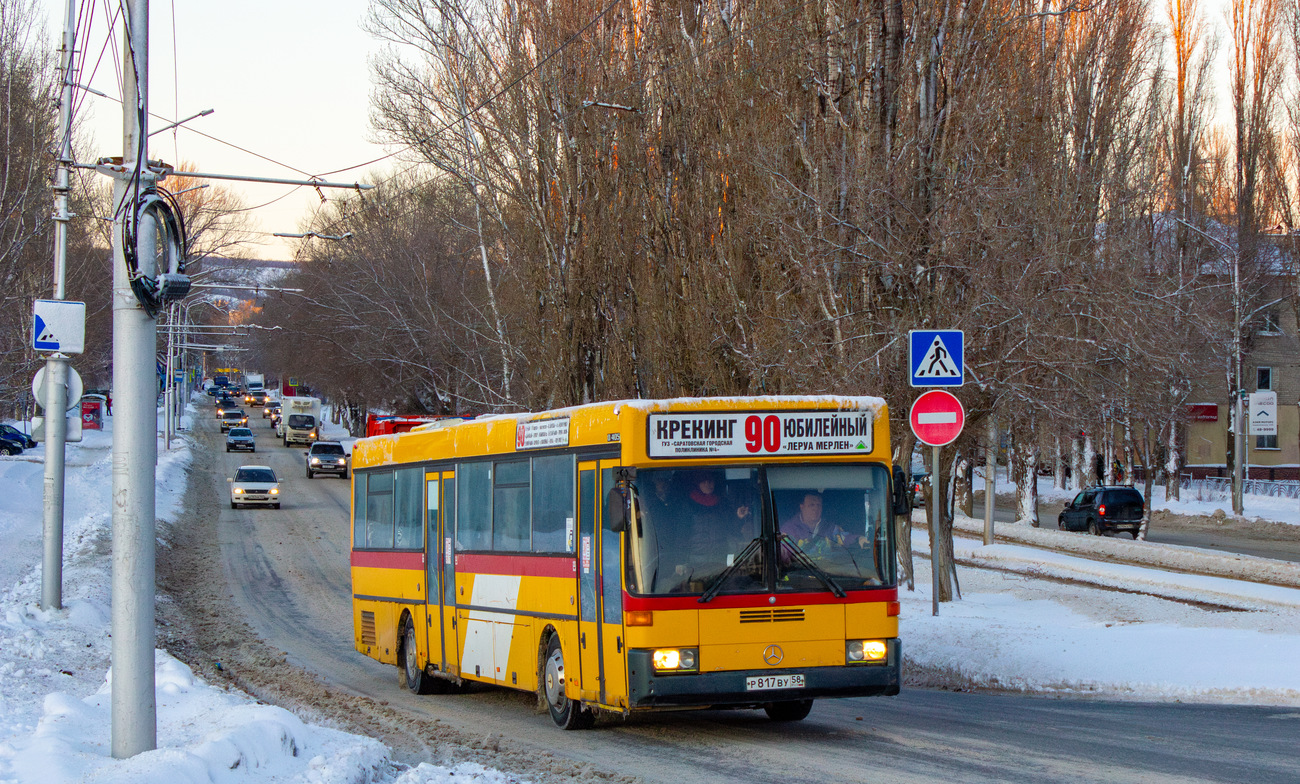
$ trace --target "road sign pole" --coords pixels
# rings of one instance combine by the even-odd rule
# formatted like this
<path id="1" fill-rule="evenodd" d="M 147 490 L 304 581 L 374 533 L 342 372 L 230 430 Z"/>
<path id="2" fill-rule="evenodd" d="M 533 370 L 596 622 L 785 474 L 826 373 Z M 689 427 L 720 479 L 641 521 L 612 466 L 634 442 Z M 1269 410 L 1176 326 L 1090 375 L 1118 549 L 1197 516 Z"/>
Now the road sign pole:
<path id="1" fill-rule="evenodd" d="M 931 456 L 932 467 L 931 476 L 931 496 L 930 500 L 932 508 L 930 517 L 932 526 L 931 541 L 932 601 L 932 616 L 939 616 L 940 566 L 947 560 L 939 554 L 943 538 L 938 534 L 943 528 L 942 519 L 946 505 L 946 498 L 940 498 L 947 495 L 942 488 L 937 486 L 940 478 L 940 459 L 941 447 L 932 445 Z"/>
<path id="2" fill-rule="evenodd" d="M 129 0 L 126 27 L 128 33 L 123 62 L 123 173 L 114 177 L 114 213 L 113 334 L 113 392 L 118 400 L 114 418 L 112 466 L 113 516 L 111 751 L 118 760 L 157 748 L 154 659 L 155 635 L 155 468 L 157 449 L 155 362 L 156 324 L 133 293 L 125 258 L 124 221 L 136 219 L 136 187 L 135 176 L 150 177 L 147 164 L 148 68 L 148 0 Z M 141 216 L 136 227 L 136 252 L 140 269 L 150 273 L 156 271 L 156 227 L 151 219 Z"/>
<path id="3" fill-rule="evenodd" d="M 65 444 L 67 433 L 67 357 L 56 353 L 47 358 L 45 382 L 45 435 L 43 548 L 41 608 L 45 610 L 61 609 L 62 560 L 65 498 Z"/>

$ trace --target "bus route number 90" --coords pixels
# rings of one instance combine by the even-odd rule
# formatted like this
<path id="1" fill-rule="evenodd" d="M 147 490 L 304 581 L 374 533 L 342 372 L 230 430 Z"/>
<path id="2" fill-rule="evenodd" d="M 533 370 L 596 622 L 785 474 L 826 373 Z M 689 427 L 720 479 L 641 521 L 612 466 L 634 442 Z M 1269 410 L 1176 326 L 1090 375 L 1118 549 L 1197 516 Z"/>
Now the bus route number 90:
<path id="1" fill-rule="evenodd" d="M 747 450 L 751 453 L 757 453 L 761 451 L 772 453 L 779 451 L 781 444 L 781 419 L 775 415 L 760 416 L 752 415 L 745 418 L 744 429 Z"/>

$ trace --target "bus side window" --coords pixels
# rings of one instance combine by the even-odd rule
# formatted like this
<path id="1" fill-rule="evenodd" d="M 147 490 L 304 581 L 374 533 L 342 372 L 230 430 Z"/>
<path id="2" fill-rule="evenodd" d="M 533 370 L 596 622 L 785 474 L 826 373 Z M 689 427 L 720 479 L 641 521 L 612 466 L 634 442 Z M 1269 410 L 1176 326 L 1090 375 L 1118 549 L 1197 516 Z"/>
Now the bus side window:
<path id="1" fill-rule="evenodd" d="M 395 530 L 393 547 L 399 550 L 422 550 L 424 546 L 422 505 L 423 499 L 423 482 L 424 468 L 414 468 L 398 469 L 395 473 L 394 506 Z"/>
<path id="2" fill-rule="evenodd" d="M 393 473 L 389 471 L 371 473 L 368 477 L 366 508 L 366 547 L 372 549 L 392 549 L 394 542 L 393 505 Z"/>
<path id="3" fill-rule="evenodd" d="M 492 546 L 491 523 L 492 519 L 491 464 L 486 462 L 461 463 L 457 470 L 457 488 L 459 508 L 456 549 L 461 550 L 490 550 Z"/>
<path id="4" fill-rule="evenodd" d="M 354 474 L 353 515 L 354 534 L 353 549 L 362 549 L 366 547 L 367 518 L 366 513 L 366 488 L 369 474 Z"/>
<path id="5" fill-rule="evenodd" d="M 574 481 L 575 459 L 571 454 L 533 458 L 532 466 L 532 552 L 572 552 L 574 504 Z"/>
<path id="6" fill-rule="evenodd" d="M 530 524 L 529 461 L 496 462 L 493 495 L 493 513 L 492 548 L 497 551 L 524 552 L 530 550 Z"/>

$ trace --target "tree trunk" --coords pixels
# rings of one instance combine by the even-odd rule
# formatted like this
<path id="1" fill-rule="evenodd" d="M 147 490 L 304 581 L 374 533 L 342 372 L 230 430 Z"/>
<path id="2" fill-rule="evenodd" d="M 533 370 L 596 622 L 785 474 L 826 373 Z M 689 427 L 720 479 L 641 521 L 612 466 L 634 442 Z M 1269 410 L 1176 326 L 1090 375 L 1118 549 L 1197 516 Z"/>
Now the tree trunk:
<path id="1" fill-rule="evenodd" d="M 972 463 L 962 453 L 958 453 L 954 475 L 954 508 L 959 510 L 967 517 L 973 517 L 973 500 Z"/>
<path id="2" fill-rule="evenodd" d="M 1166 475 L 1165 483 L 1167 500 L 1179 500 L 1180 494 L 1180 456 L 1177 437 L 1178 429 L 1176 420 L 1171 419 L 1169 425 L 1167 446 Z"/>
<path id="3" fill-rule="evenodd" d="M 1144 489 L 1144 512 L 1139 531 L 1135 538 L 1139 540 L 1145 540 L 1150 522 L 1152 502 L 1152 496 L 1154 481 L 1154 472 L 1150 468 L 1145 472 Z M 1149 422 L 1145 427 L 1143 441 L 1145 452 L 1143 460 L 1147 466 L 1151 466 L 1154 450 L 1154 440 Z"/>
<path id="4" fill-rule="evenodd" d="M 942 477 L 943 467 L 942 460 L 932 461 L 932 472 L 926 509 L 930 533 L 931 563 L 937 599 L 940 603 L 952 601 L 952 584 L 951 580 L 952 560 L 952 532 L 951 523 L 946 513 L 948 506 L 947 502 L 946 483 Z"/>

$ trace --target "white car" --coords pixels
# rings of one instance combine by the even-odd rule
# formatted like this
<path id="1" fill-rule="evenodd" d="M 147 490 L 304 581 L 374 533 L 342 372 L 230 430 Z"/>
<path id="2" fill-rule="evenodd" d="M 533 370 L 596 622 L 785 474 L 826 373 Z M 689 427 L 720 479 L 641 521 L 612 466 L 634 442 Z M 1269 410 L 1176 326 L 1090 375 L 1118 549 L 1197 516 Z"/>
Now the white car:
<path id="1" fill-rule="evenodd" d="M 269 466 L 247 465 L 238 467 L 234 477 L 228 480 L 231 485 L 231 508 L 236 509 L 248 505 L 264 505 L 279 509 L 281 505 L 280 485 L 274 471 Z"/>

